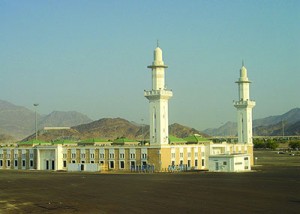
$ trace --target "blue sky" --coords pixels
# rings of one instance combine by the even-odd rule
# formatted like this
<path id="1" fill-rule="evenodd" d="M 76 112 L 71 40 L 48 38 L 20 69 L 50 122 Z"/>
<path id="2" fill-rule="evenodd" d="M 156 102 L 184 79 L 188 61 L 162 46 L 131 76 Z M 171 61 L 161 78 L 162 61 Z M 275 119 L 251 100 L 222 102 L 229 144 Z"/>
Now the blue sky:
<path id="1" fill-rule="evenodd" d="M 211 127 L 217 127 L 228 121 L 236 121 L 236 116 L 232 101 L 237 99 L 238 91 L 235 82 L 239 76 L 239 71 L 243 59 L 248 70 L 248 77 L 252 81 L 250 97 L 258 103 L 253 112 L 254 119 L 284 113 L 292 108 L 299 107 L 300 100 L 299 89 L 300 74 L 299 70 L 300 50 L 300 0 L 281 1 L 236 0 L 228 1 L 179 1 L 173 0 L 155 1 L 78 1 L 74 0 L 52 1 L 15 1 L 1 0 L 0 8 L 0 99 L 33 109 L 33 103 L 40 103 L 39 113 L 48 114 L 54 110 L 65 111 L 74 110 L 85 114 L 95 120 L 106 117 L 121 117 L 135 122 L 148 121 L 148 101 L 143 96 L 143 91 L 151 89 L 151 73 L 147 66 L 153 62 L 153 53 L 157 38 L 163 51 L 164 62 L 168 65 L 166 79 L 168 88 L 173 90 L 174 95 L 169 104 L 169 123 L 176 122 L 202 130 Z"/>

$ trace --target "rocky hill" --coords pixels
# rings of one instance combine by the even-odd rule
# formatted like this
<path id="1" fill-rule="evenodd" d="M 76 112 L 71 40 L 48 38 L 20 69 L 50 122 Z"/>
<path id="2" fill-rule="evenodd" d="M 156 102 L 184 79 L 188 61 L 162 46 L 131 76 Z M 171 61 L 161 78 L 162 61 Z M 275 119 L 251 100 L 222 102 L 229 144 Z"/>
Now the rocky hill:
<path id="1" fill-rule="evenodd" d="M 39 127 L 47 127 L 58 126 L 65 127 L 65 126 L 69 127 L 78 125 L 92 122 L 92 120 L 85 115 L 77 112 L 75 111 L 66 111 L 68 112 L 60 111 L 54 111 L 48 115 L 41 117 L 39 124 Z"/>
<path id="2" fill-rule="evenodd" d="M 233 136 L 237 135 L 237 123 L 231 122 L 230 121 L 226 123 L 218 128 L 210 128 L 203 131 L 205 133 L 211 136 Z"/>
<path id="3" fill-rule="evenodd" d="M 46 140 L 50 140 L 62 138 L 82 139 L 95 138 L 115 139 L 119 137 L 125 137 L 138 140 L 149 139 L 149 125 L 143 125 L 128 121 L 121 118 L 105 118 L 93 122 L 86 115 L 73 111 L 65 112 L 56 111 L 44 116 L 38 115 L 38 129 L 41 130 L 45 127 L 62 126 L 73 127 L 68 130 L 44 131 L 40 131 L 40 137 Z M 0 100 L 0 135 L 4 141 L 9 141 L 18 140 L 26 138 L 32 138 L 35 130 L 35 112 L 21 106 L 17 106 L 8 102 Z M 300 119 L 300 108 L 295 108 L 282 115 L 273 116 L 253 121 L 254 135 L 282 135 L 284 131 L 284 135 L 299 135 Z M 237 134 L 237 124 L 232 122 L 228 122 L 221 127 L 214 129 L 207 129 L 201 132 L 195 129 L 175 123 L 169 126 L 169 134 L 181 138 L 194 134 L 199 134 L 203 136 L 233 136 Z"/>
<path id="4" fill-rule="evenodd" d="M 295 108 L 281 115 L 274 116 L 270 116 L 265 118 L 259 119 L 253 121 L 253 134 L 260 136 L 281 136 L 282 134 L 287 135 L 299 135 L 300 123 L 300 108 Z M 207 129 L 202 132 L 212 136 L 228 136 L 237 135 L 237 124 L 233 122 L 228 122 L 222 126 L 218 128 L 212 129 Z"/>
<path id="5" fill-rule="evenodd" d="M 77 126 L 76 126 L 72 128 L 80 133 L 80 134 L 79 138 L 83 139 L 94 138 L 99 138 L 112 139 L 112 140 L 119 137 L 126 137 L 130 139 L 142 139 L 142 126 L 136 125 L 124 119 L 120 118 L 104 118 L 90 123 Z M 148 131 L 148 127 L 145 127 L 144 137 L 145 136 L 146 136 Z"/>
<path id="6" fill-rule="evenodd" d="M 21 138 L 33 132 L 34 131 L 35 117 L 35 113 L 32 111 L 26 108 L 21 106 L 17 106 L 5 101 L 0 100 L 0 134 L 4 134 L 9 135 L 15 138 Z"/>
<path id="7" fill-rule="evenodd" d="M 281 115 L 271 116 L 261 119 L 254 120 L 253 123 L 253 127 L 266 126 L 277 124 L 282 122 L 283 121 L 290 124 L 293 124 L 299 121 L 300 121 L 300 108 L 295 108 Z"/>
<path id="8" fill-rule="evenodd" d="M 6 101 L 0 100 L 0 134 L 10 135 L 12 137 L 16 139 L 22 139 L 31 134 L 35 132 L 35 112 L 24 107 L 15 105 Z M 91 119 L 84 115 L 80 113 L 72 111 L 68 112 L 62 112 L 56 111 L 44 116 L 37 114 L 38 122 L 38 128 L 41 129 L 46 126 L 73 126 L 78 125 L 84 123 L 88 123 L 92 121 Z"/>
<path id="9" fill-rule="evenodd" d="M 5 143 L 12 143 L 16 142 L 16 139 L 9 135 L 4 134 L 0 134 L 0 144 Z"/>
<path id="10" fill-rule="evenodd" d="M 140 140 L 140 141 L 149 139 L 149 125 L 139 124 L 120 118 L 105 118 L 86 124 L 75 126 L 68 130 L 57 130 L 45 131 L 40 134 L 38 139 L 48 141 L 62 139 L 78 140 L 95 139 L 99 139 L 113 140 L 117 138 L 125 137 L 134 140 Z M 203 134 L 199 132 L 199 131 L 189 127 L 178 124 L 173 124 L 169 126 L 170 134 L 177 137 L 185 137 L 194 134 Z M 26 140 L 34 138 L 34 134 L 28 138 Z"/>
<path id="11" fill-rule="evenodd" d="M 208 137 L 208 135 L 193 128 L 192 128 L 178 124 L 179 123 L 175 123 L 169 126 L 169 134 L 175 136 L 175 137 L 184 138 L 192 135 L 197 134 L 201 135 L 205 137 Z"/>
<path id="12" fill-rule="evenodd" d="M 289 123 L 282 121 L 281 122 L 267 126 L 262 126 L 254 127 L 253 130 L 254 134 L 260 136 L 285 136 L 300 135 L 300 121 L 293 123 Z"/>

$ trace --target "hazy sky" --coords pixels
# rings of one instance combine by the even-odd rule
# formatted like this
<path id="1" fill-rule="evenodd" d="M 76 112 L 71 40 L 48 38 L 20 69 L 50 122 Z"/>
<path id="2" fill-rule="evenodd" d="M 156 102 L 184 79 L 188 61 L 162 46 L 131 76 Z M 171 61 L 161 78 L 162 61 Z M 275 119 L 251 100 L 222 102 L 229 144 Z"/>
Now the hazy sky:
<path id="1" fill-rule="evenodd" d="M 300 0 L 274 1 L 261 0 L 185 1 L 168 0 L 160 1 L 108 1 L 92 0 L 86 1 L 66 0 L 22 1 L 0 0 L 0 99 L 33 109 L 33 103 L 39 103 L 39 113 L 48 114 L 54 110 L 65 111 L 74 110 L 85 114 L 95 120 L 106 117 L 120 117 L 140 123 L 142 118 L 148 124 L 148 101 L 143 95 L 143 91 L 151 89 L 151 71 L 146 67 L 153 62 L 153 53 L 157 38 L 163 51 L 164 62 L 169 66 L 166 75 L 167 87 L 173 90 L 173 97 L 169 103 L 169 123 L 176 122 L 202 130 L 211 127 L 218 127 L 228 121 L 236 121 L 236 112 L 232 102 L 238 98 L 238 93 L 236 81 L 239 76 L 239 70 L 244 59 L 251 85 L 250 97 L 258 103 L 253 112 L 254 119 L 284 113 L 292 108 L 300 107 Z"/>

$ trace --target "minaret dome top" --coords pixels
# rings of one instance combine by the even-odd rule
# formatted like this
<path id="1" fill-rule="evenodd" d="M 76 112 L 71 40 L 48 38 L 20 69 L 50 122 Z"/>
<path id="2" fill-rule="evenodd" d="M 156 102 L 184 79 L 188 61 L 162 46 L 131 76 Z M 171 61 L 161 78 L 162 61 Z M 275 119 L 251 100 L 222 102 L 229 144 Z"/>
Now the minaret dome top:
<path id="1" fill-rule="evenodd" d="M 162 58 L 162 52 L 161 48 L 157 47 L 156 47 L 154 51 L 154 58 L 153 65 L 164 65 L 163 59 Z"/>
<path id="2" fill-rule="evenodd" d="M 247 77 L 247 70 L 245 66 L 242 66 L 241 70 L 240 68 L 240 77 L 245 77 L 243 78 Z"/>
<path id="3" fill-rule="evenodd" d="M 245 66 L 243 65 L 241 69 L 240 70 L 240 77 L 239 81 L 249 81 L 247 75 L 247 70 Z"/>

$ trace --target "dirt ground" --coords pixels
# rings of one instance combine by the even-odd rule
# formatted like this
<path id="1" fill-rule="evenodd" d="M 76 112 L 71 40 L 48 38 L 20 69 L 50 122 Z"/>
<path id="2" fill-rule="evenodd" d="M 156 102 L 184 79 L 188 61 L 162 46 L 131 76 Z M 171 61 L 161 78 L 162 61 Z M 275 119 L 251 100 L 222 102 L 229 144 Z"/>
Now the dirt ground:
<path id="1" fill-rule="evenodd" d="M 267 152 L 255 152 L 255 157 L 257 157 L 255 170 L 247 173 L 225 173 L 193 172 L 168 174 L 164 173 L 146 174 L 110 174 L 88 173 L 47 172 L 29 171 L 0 170 L 0 213 L 104 213 L 300 213 L 300 156 L 291 156 L 287 154 L 278 154 L 272 150 Z"/>

